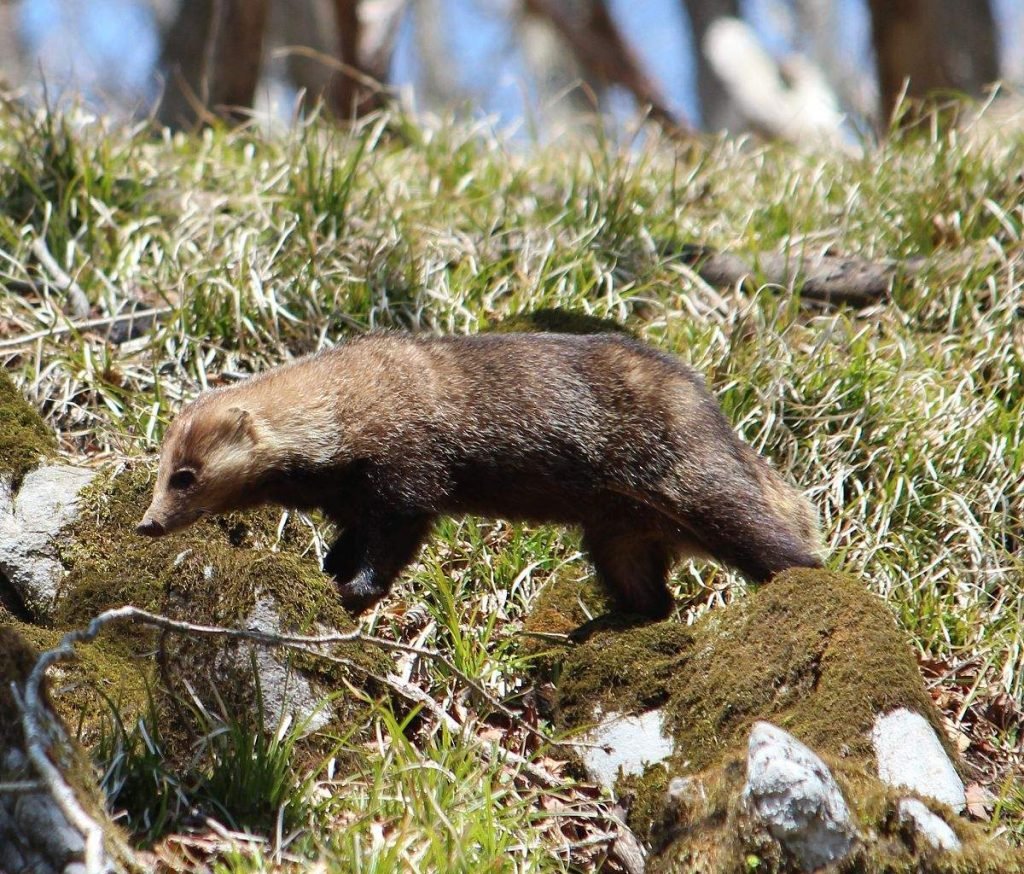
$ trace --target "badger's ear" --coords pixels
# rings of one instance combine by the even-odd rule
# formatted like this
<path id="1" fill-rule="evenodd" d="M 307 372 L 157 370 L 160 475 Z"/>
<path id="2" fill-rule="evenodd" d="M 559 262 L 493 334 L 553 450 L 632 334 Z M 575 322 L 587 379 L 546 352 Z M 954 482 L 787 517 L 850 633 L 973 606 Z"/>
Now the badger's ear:
<path id="1" fill-rule="evenodd" d="M 227 429 L 229 436 L 241 442 L 246 442 L 254 444 L 258 441 L 258 432 L 255 418 L 250 411 L 240 407 L 233 406 L 227 409 Z"/>

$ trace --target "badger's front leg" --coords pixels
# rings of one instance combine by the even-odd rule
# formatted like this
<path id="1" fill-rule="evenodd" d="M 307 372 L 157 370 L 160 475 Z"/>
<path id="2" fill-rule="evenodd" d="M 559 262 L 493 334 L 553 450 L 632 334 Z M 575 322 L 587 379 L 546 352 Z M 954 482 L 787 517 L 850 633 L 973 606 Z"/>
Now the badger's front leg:
<path id="1" fill-rule="evenodd" d="M 324 571 L 335 577 L 343 607 L 356 616 L 372 606 L 387 594 L 393 582 L 404 568 L 413 560 L 432 526 L 435 517 L 428 515 L 399 515 L 395 514 L 372 517 L 346 528 L 336 540 L 324 560 Z"/>

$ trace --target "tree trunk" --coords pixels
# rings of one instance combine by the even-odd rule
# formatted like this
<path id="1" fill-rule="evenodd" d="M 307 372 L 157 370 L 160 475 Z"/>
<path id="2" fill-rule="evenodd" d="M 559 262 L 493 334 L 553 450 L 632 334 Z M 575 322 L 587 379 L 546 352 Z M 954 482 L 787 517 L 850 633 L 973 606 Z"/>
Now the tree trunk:
<path id="1" fill-rule="evenodd" d="M 713 22 L 723 17 L 740 17 L 739 0 L 684 0 L 684 5 L 690 21 L 696 63 L 698 95 L 701 109 L 703 128 L 713 132 L 723 131 L 740 132 L 748 128 L 744 116 L 734 104 L 724 84 L 714 70 L 704 50 L 705 37 Z"/>
<path id="2" fill-rule="evenodd" d="M 383 91 L 373 86 L 374 78 L 367 65 L 364 27 L 360 12 L 360 0 L 334 0 L 335 22 L 341 67 L 332 78 L 328 93 L 328 103 L 333 113 L 340 119 L 358 118 L 381 105 Z"/>
<path id="3" fill-rule="evenodd" d="M 985 86 L 998 78 L 999 72 L 994 21 L 989 0 L 869 0 L 872 19 L 872 35 L 876 56 L 883 123 L 892 118 L 904 93 L 915 102 L 924 101 L 940 92 L 957 91 L 979 97 Z M 919 116 L 912 113 L 907 120 L 912 121 Z"/>
<path id="4" fill-rule="evenodd" d="M 251 108 L 260 74 L 269 0 L 219 0 L 216 4 L 216 26 L 209 55 L 209 105 L 217 112 L 237 120 L 244 120 L 248 115 L 244 110 Z"/>
<path id="5" fill-rule="evenodd" d="M 242 110 L 251 107 L 260 71 L 268 0 L 182 0 L 176 17 L 163 38 L 160 65 L 166 76 L 165 91 L 157 115 L 159 121 L 173 127 L 188 127 L 205 120 L 210 110 L 238 119 L 245 117 Z"/>
<path id="6" fill-rule="evenodd" d="M 649 106 L 651 118 L 659 122 L 666 131 L 673 135 L 687 135 L 691 132 L 688 124 L 670 109 L 660 89 L 644 70 L 642 63 L 617 26 L 604 0 L 593 0 L 587 5 L 587 16 L 575 16 L 568 12 L 561 0 L 523 0 L 524 9 L 529 13 L 547 20 L 562 37 L 581 65 L 591 75 L 607 83 L 620 85 L 632 93 L 638 104 Z"/>
<path id="7" fill-rule="evenodd" d="M 177 128 L 193 126 L 197 118 L 199 106 L 204 103 L 203 70 L 205 51 L 210 29 L 214 0 L 182 0 L 169 28 L 163 33 L 159 68 L 165 77 L 163 94 L 157 112 L 157 118 L 162 124 Z"/>

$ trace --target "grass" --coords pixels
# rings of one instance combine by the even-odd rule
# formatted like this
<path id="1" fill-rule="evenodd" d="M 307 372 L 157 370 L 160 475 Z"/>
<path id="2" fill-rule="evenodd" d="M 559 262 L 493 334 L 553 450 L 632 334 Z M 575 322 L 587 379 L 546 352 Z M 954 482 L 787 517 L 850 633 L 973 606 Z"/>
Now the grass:
<path id="1" fill-rule="evenodd" d="M 57 430 L 64 452 L 98 458 L 151 451 L 183 399 L 363 330 L 385 328 L 465 332 L 538 307 L 563 307 L 618 321 L 702 370 L 737 430 L 806 490 L 822 515 L 833 565 L 864 576 L 912 639 L 951 727 L 960 733 L 977 778 L 997 794 L 995 827 L 1024 840 L 1024 807 L 1015 781 L 1024 704 L 1024 316 L 1021 273 L 1024 135 L 1008 130 L 984 139 L 970 131 L 899 137 L 854 157 L 725 139 L 683 150 L 653 139 L 636 148 L 569 142 L 516 152 L 487 128 L 386 116 L 344 132 L 317 122 L 277 135 L 215 129 L 194 137 L 112 129 L 89 119 L 29 114 L 5 105 L 0 112 L 0 308 L 0 361 Z M 510 772 L 486 765 L 457 737 L 383 708 L 364 772 L 317 777 L 320 801 L 305 827 L 211 854 L 224 871 L 252 870 L 319 857 L 344 870 L 565 870 L 596 865 L 583 837 L 601 816 L 582 788 L 566 789 L 576 818 L 543 818 L 562 799 L 530 790 Z M 367 622 L 377 632 L 438 648 L 500 699 L 531 695 L 518 628 L 539 587 L 552 575 L 586 575 L 572 533 L 479 520 L 446 521 L 394 597 Z M 770 249 L 932 259 L 916 282 L 897 282 L 892 300 L 867 309 L 827 308 L 800 301 L 799 289 L 711 289 L 671 253 L 690 241 L 751 253 Z M 20 344 L 19 338 L 65 323 L 61 293 L 45 283 L 28 249 L 38 236 L 90 297 L 97 316 L 114 316 L 128 306 L 170 306 L 170 315 L 123 344 L 107 343 L 97 331 L 73 331 Z M 406 665 L 412 679 L 479 732 L 495 721 L 443 665 L 418 661 Z M 683 565 L 674 579 L 691 615 L 743 594 L 744 582 L 720 567 Z M 327 839 L 313 825 L 334 823 Z"/>

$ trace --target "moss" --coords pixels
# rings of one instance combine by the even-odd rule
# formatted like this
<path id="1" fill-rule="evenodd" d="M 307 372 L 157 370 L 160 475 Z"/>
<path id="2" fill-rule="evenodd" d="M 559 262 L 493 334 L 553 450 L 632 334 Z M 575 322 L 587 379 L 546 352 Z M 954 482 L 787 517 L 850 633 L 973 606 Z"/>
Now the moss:
<path id="1" fill-rule="evenodd" d="M 677 743 L 677 759 L 697 771 L 743 746 L 753 721 L 765 718 L 795 735 L 818 752 L 863 758 L 872 755 L 869 733 L 877 714 L 903 705 L 923 714 L 942 730 L 909 648 L 884 603 L 851 577 L 825 571 L 799 569 L 787 572 L 737 604 L 711 612 L 689 629 L 672 622 L 647 625 L 624 633 L 598 632 L 567 657 L 559 690 L 562 720 L 568 727 L 591 722 L 596 704 L 606 711 L 635 712 L 665 703 L 667 720 Z"/>
<path id="2" fill-rule="evenodd" d="M 49 669 L 49 677 L 56 692 L 51 705 L 72 729 L 72 734 L 87 747 L 97 740 L 103 723 L 110 715 L 110 705 L 115 706 L 123 722 L 130 723 L 145 709 L 148 684 L 152 681 L 153 672 L 151 659 L 134 656 L 124 642 L 112 635 L 102 635 L 92 643 L 76 645 L 76 657 L 73 661 L 60 663 Z M 10 627 L 35 649 L 41 651 L 57 647 L 64 631 L 13 620 Z"/>
<path id="3" fill-rule="evenodd" d="M 27 472 L 39 463 L 40 459 L 52 455 L 57 447 L 56 438 L 39 414 L 23 397 L 7 374 L 0 370 L 0 475 L 9 475 L 16 487 Z"/>
<path id="4" fill-rule="evenodd" d="M 594 617 L 606 614 L 613 605 L 604 588 L 589 576 L 570 579 L 558 576 L 547 582 L 537 595 L 523 625 L 522 653 L 530 658 L 535 674 L 544 679 L 555 678 L 571 645 L 568 636 Z"/>
<path id="5" fill-rule="evenodd" d="M 77 625 L 89 620 L 100 611 L 128 603 L 146 609 L 159 610 L 165 601 L 166 582 L 180 556 L 197 553 L 266 548 L 275 540 L 279 513 L 261 512 L 243 515 L 234 514 L 211 520 L 202 520 L 181 533 L 158 539 L 145 538 L 135 534 L 135 528 L 149 502 L 153 484 L 153 474 L 147 467 L 140 465 L 117 471 L 109 471 L 95 479 L 79 496 L 79 516 L 70 528 L 61 557 L 68 571 L 55 620 L 60 625 Z"/>
<path id="6" fill-rule="evenodd" d="M 762 718 L 789 731 L 823 757 L 837 776 L 867 839 L 841 870 L 852 872 L 932 870 L 959 871 L 1019 870 L 1018 852 L 988 841 L 981 830 L 944 811 L 965 844 L 964 854 L 943 856 L 940 867 L 932 867 L 932 849 L 918 846 L 897 815 L 898 795 L 876 779 L 870 735 L 877 714 L 904 706 L 929 718 L 941 738 L 945 737 L 910 650 L 885 604 L 852 577 L 826 571 L 791 570 L 738 603 L 709 613 L 691 627 L 665 621 L 619 631 L 595 627 L 584 644 L 565 648 L 556 698 L 560 726 L 568 730 L 592 724 L 598 712 L 638 713 L 660 706 L 676 746 L 670 759 L 639 777 L 621 778 L 616 791 L 631 806 L 630 826 L 658 852 L 650 871 L 788 871 L 778 846 L 743 811 L 739 796 L 744 780 L 747 737 L 753 722 Z M 566 630 L 585 617 L 579 586 L 559 586 L 541 598 L 528 625 L 540 630 Z M 666 788 L 674 775 L 691 780 L 696 787 L 686 802 L 666 798 Z"/>
<path id="7" fill-rule="evenodd" d="M 60 627 L 79 627 L 104 610 L 128 604 L 186 621 L 232 626 L 244 626 L 261 600 L 268 600 L 284 631 L 314 634 L 328 628 L 344 631 L 354 626 L 338 600 L 334 584 L 311 559 L 299 554 L 309 535 L 293 520 L 279 532 L 280 512 L 269 509 L 202 520 L 183 532 L 156 540 L 136 535 L 135 527 L 150 499 L 153 475 L 147 467 L 137 466 L 99 476 L 80 496 L 80 513 L 72 527 L 62 556 L 67 572 L 53 623 Z M 126 658 L 159 650 L 163 690 L 158 699 L 160 712 L 174 711 L 176 727 L 168 725 L 166 735 L 187 745 L 195 728 L 188 710 L 178 702 L 191 700 L 191 693 L 236 717 L 254 713 L 251 644 L 157 634 L 143 626 L 122 626 L 110 635 Z M 364 646 L 340 647 L 335 653 L 355 664 L 356 670 L 309 655 L 282 652 L 277 655 L 323 689 L 344 689 L 347 682 L 374 689 L 357 668 L 386 673 L 391 664 L 388 654 Z M 361 713 L 364 705 L 352 696 L 343 696 L 334 710 L 339 725 Z"/>
<path id="8" fill-rule="evenodd" d="M 612 319 L 598 317 L 557 307 L 540 309 L 513 315 L 489 325 L 486 330 L 502 333 L 521 332 L 550 332 L 580 334 L 606 333 L 610 332 L 632 334 L 628 327 Z"/>

